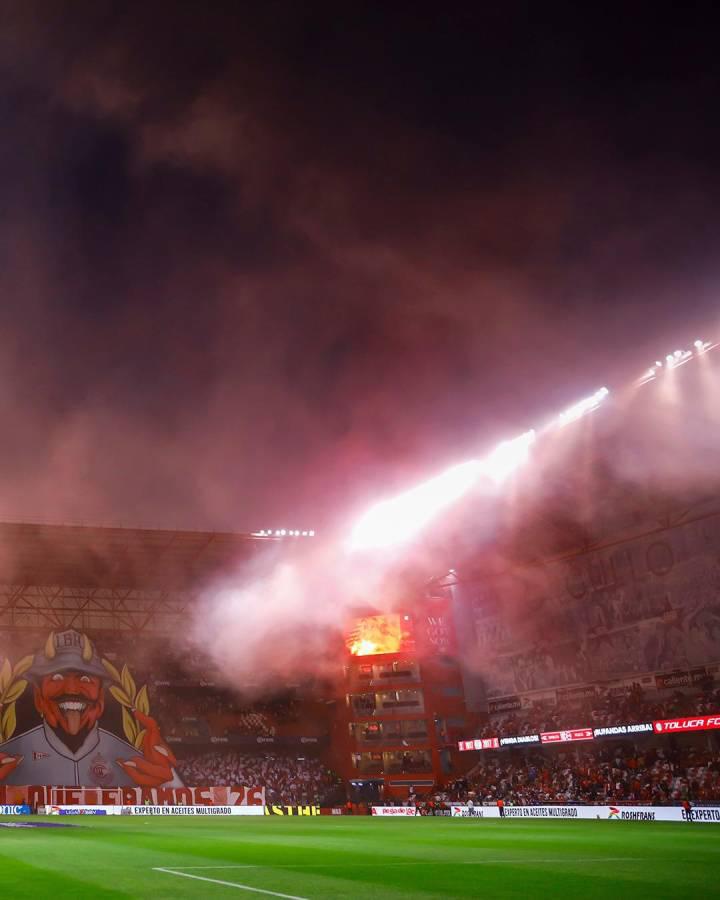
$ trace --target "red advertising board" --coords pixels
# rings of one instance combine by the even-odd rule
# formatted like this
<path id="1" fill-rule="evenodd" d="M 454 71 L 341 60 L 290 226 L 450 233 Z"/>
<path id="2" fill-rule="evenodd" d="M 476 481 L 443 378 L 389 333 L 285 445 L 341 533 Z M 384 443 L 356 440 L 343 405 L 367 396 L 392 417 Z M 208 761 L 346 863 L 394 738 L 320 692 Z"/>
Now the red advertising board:
<path id="1" fill-rule="evenodd" d="M 578 729 L 573 729 L 550 732 L 541 733 L 540 737 L 541 743 L 559 743 L 576 741 L 593 740 L 593 728 L 580 728 Z"/>
<path id="2" fill-rule="evenodd" d="M 460 750 L 476 750 L 493 749 L 504 746 L 537 743 L 550 744 L 591 740 L 597 737 L 637 734 L 652 731 L 657 734 L 687 732 L 720 729 L 720 712 L 708 715 L 699 715 L 663 720 L 657 720 L 652 723 L 635 723 L 597 728 L 579 728 L 546 732 L 539 735 L 535 734 L 500 738 L 494 737 L 460 741 L 458 745 Z"/>
<path id="3" fill-rule="evenodd" d="M 488 738 L 483 738 L 459 741 L 458 746 L 459 750 L 463 751 L 468 750 L 476 750 L 497 749 L 500 745 L 500 741 L 498 737 L 492 737 Z"/>
<path id="4" fill-rule="evenodd" d="M 713 714 L 654 721 L 653 724 L 653 729 L 655 733 L 671 733 L 697 731 L 716 729 L 720 728 L 720 713 Z"/>

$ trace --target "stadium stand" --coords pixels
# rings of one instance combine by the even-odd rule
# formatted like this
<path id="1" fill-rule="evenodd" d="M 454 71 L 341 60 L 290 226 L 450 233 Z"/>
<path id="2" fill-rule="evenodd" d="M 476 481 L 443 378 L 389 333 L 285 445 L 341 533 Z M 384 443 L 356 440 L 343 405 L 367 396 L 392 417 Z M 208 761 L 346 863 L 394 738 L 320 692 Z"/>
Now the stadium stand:
<path id="1" fill-rule="evenodd" d="M 317 758 L 292 758 L 288 756 L 261 756 L 225 750 L 196 755 L 182 760 L 179 764 L 179 771 L 186 783 L 220 786 L 231 784 L 256 784 L 265 786 L 267 802 L 295 805 L 337 803 L 338 788 L 342 781 Z M 340 790 L 340 797 L 344 802 L 344 790 Z"/>
<path id="2" fill-rule="evenodd" d="M 665 692 L 666 697 L 655 691 L 644 691 L 638 683 L 622 694 L 605 692 L 599 686 L 595 696 L 582 698 L 559 706 L 537 706 L 506 714 L 489 716 L 478 730 L 477 737 L 524 735 L 570 728 L 611 726 L 621 723 L 639 723 L 701 713 L 713 713 L 720 710 L 720 690 L 710 683 L 701 689 Z"/>
<path id="3" fill-rule="evenodd" d="M 553 804 L 607 804 L 612 803 L 657 805 L 678 804 L 687 799 L 696 804 L 720 804 L 720 753 L 695 746 L 681 749 L 668 746 L 655 748 L 625 742 L 611 746 L 562 752 L 526 753 L 519 756 L 496 753 L 477 763 L 464 777 L 451 783 L 446 790 L 434 793 L 436 802 L 474 800 L 478 802 L 495 802 L 499 796 L 514 804 L 532 805 Z"/>

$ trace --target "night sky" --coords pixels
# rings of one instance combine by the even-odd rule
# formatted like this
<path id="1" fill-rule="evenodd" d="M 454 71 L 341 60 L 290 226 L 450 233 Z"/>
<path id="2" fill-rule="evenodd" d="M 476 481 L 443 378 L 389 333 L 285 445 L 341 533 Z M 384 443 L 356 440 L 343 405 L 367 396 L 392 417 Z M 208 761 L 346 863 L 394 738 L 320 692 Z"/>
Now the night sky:
<path id="1" fill-rule="evenodd" d="M 334 529 L 373 499 L 475 454 L 605 384 L 625 384 L 662 353 L 720 333 L 720 131 L 717 39 L 707 5 L 579 4 L 211 3 L 0 0 L 0 416 L 0 519 L 244 530 L 272 527 Z"/>

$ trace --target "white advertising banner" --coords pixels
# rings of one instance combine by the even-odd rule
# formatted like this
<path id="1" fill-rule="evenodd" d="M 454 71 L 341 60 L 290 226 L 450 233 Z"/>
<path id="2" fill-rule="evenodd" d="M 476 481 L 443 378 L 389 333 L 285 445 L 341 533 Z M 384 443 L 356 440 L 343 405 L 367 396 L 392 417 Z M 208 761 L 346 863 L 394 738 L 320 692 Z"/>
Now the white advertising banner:
<path id="1" fill-rule="evenodd" d="M 461 805 L 451 805 L 451 817 L 474 818 L 499 818 L 499 811 L 497 807 L 493 806 L 483 807 L 485 806 L 476 806 L 472 807 Z"/>
<path id="2" fill-rule="evenodd" d="M 414 806 L 404 807 L 371 806 L 371 812 L 373 816 L 404 817 L 413 817 L 417 815 L 417 811 Z"/>
<path id="3" fill-rule="evenodd" d="M 114 805 L 113 806 L 101 805 L 84 806 L 76 805 L 45 805 L 44 809 L 45 815 L 120 815 L 122 807 Z M 39 811 L 43 811 L 43 807 L 39 807 Z"/>
<path id="4" fill-rule="evenodd" d="M 149 805 L 131 806 L 74 806 L 45 806 L 45 812 L 49 815 L 120 815 L 151 816 L 190 816 L 195 817 L 240 816 L 264 816 L 264 806 L 211 806 L 207 805 L 189 806 L 153 806 Z"/>
<path id="5" fill-rule="evenodd" d="M 592 820 L 603 819 L 619 821 L 647 821 L 682 822 L 687 820 L 687 815 L 683 807 L 623 806 L 558 806 L 504 806 L 505 818 L 542 819 L 577 819 Z M 500 818 L 500 812 L 496 806 L 482 807 L 471 807 L 454 804 L 451 808 L 451 816 L 457 818 Z M 720 824 L 720 807 L 694 807 L 691 813 L 693 822 L 714 822 Z"/>

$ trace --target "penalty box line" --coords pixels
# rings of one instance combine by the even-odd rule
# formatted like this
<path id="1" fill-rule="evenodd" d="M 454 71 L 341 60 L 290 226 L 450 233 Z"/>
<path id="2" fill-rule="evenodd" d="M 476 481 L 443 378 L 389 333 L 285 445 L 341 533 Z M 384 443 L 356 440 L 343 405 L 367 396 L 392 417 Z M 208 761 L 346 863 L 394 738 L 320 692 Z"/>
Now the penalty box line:
<path id="1" fill-rule="evenodd" d="M 219 885 L 233 888 L 245 891 L 268 895 L 286 900 L 309 900 L 307 898 L 255 887 L 234 882 L 197 875 L 182 871 L 176 871 L 170 868 L 158 867 L 153 867 L 153 871 Z M 251 868 L 248 866 L 241 868 Z M 228 867 L 218 867 L 221 868 L 230 868 Z"/>

